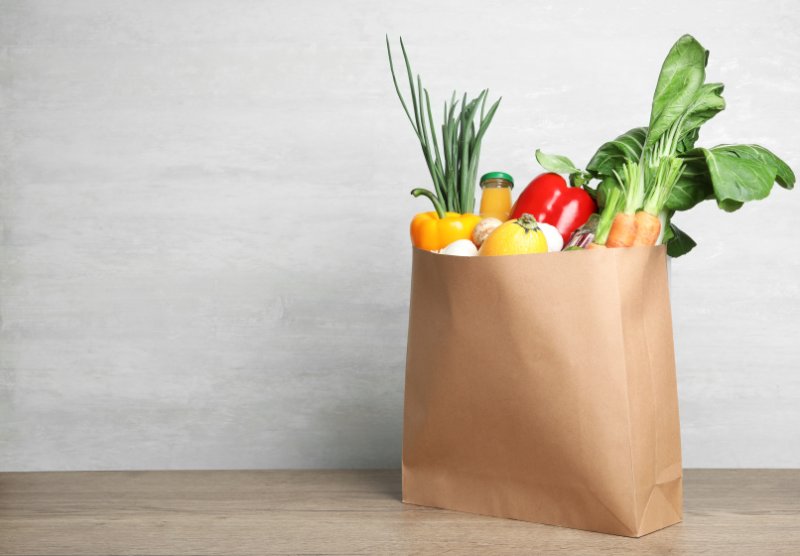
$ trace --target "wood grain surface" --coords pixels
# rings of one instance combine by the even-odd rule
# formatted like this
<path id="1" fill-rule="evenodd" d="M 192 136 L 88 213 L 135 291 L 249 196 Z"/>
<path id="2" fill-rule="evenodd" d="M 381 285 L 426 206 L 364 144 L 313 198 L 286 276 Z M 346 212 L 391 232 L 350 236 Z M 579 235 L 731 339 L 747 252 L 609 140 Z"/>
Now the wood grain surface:
<path id="1" fill-rule="evenodd" d="M 400 473 L 396 470 L 372 471 L 208 471 L 9 473 L 0 474 L 0 555 L 138 555 L 373 554 L 518 554 L 522 553 L 609 554 L 800 554 L 800 470 L 687 470 L 685 480 L 685 522 L 639 539 L 633 539 L 401 504 L 400 500 Z"/>

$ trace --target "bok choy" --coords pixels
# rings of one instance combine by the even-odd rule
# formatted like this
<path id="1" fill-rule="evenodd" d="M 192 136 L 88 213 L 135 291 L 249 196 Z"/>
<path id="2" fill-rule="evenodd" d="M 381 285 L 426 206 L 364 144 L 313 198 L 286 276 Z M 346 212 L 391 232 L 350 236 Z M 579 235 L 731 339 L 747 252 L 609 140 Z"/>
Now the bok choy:
<path id="1" fill-rule="evenodd" d="M 746 202 L 766 198 L 775 183 L 786 189 L 793 189 L 796 177 L 786 163 L 766 148 L 752 144 L 721 145 L 708 148 L 696 146 L 700 127 L 726 107 L 722 83 L 706 83 L 706 67 L 710 53 L 691 35 L 683 35 L 672 47 L 663 63 L 654 94 L 648 127 L 635 127 L 601 146 L 583 171 L 578 169 L 565 157 L 537 152 L 537 158 L 545 169 L 558 172 L 569 171 L 572 183 L 585 187 L 596 196 L 599 206 L 603 206 L 608 195 L 614 188 L 626 189 L 626 184 L 619 182 L 624 166 L 632 162 L 639 165 L 644 176 L 646 206 L 642 208 L 649 212 L 658 211 L 664 225 L 662 242 L 667 244 L 669 254 L 674 257 L 685 254 L 695 246 L 695 242 L 671 222 L 674 212 L 688 210 L 704 200 L 714 199 L 719 207 L 726 211 L 736 211 Z M 600 180 L 594 189 L 584 185 L 590 180 Z"/>

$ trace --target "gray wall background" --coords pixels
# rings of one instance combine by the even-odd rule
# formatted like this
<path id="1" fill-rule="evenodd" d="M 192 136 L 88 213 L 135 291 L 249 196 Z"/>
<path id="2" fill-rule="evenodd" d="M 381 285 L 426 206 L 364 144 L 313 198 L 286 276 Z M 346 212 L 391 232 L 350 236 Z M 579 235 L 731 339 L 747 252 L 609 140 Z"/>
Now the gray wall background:
<path id="1" fill-rule="evenodd" d="M 475 91 L 485 86 L 505 99 L 484 144 L 481 170 L 506 169 L 524 184 L 539 171 L 532 155 L 536 147 L 567 154 L 583 165 L 601 142 L 645 122 L 660 63 L 676 37 L 693 32 L 711 52 L 709 78 L 725 82 L 728 109 L 703 128 L 702 143 L 757 142 L 774 149 L 800 170 L 800 10 L 796 2 L 588 2 L 316 2 L 0 1 L 0 7 L 0 219 L 1 225 L 0 470 L 187 468 L 375 467 L 399 466 L 410 253 L 406 224 L 429 205 L 408 195 L 410 187 L 428 183 L 425 167 L 391 86 L 383 40 L 403 33 L 415 66 L 439 100 L 455 89 Z M 674 318 L 686 466 L 800 467 L 800 250 L 797 245 L 800 193 L 776 189 L 772 196 L 729 216 L 709 204 L 677 220 L 700 243 L 695 252 L 672 265 Z"/>

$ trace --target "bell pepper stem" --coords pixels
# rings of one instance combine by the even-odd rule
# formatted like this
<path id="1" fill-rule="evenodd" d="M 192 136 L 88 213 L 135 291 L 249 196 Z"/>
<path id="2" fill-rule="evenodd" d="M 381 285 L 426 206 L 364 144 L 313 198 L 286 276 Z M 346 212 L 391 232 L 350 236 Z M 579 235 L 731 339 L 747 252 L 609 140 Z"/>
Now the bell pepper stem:
<path id="1" fill-rule="evenodd" d="M 416 188 L 411 191 L 411 195 L 415 197 L 423 196 L 429 198 L 434 206 L 435 210 L 437 214 L 440 219 L 445 217 L 445 211 L 440 201 L 433 192 L 427 189 L 423 188 Z"/>

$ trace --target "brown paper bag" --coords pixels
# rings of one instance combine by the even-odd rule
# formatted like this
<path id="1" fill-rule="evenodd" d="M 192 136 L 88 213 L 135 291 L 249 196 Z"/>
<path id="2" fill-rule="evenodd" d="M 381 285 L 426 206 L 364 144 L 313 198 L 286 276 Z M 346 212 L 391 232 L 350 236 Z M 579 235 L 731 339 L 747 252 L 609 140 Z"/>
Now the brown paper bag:
<path id="1" fill-rule="evenodd" d="M 682 474 L 678 407 L 665 247 L 630 248 L 501 257 L 455 257 L 414 250 L 405 393 L 403 447 L 403 502 L 638 537 L 682 520 Z"/>

